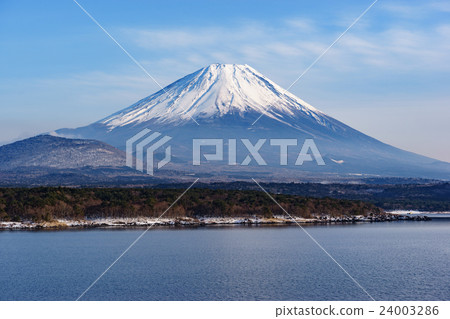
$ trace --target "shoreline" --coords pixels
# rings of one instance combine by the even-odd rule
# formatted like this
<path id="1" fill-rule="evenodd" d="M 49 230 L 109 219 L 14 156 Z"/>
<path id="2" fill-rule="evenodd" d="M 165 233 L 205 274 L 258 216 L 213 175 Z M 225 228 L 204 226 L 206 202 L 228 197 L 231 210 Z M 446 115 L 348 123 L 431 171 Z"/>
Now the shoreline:
<path id="1" fill-rule="evenodd" d="M 386 213 L 396 215 L 450 215 L 450 211 L 427 211 L 409 210 L 394 210 L 390 211 L 386 211 Z"/>
<path id="2" fill-rule="evenodd" d="M 283 216 L 275 216 L 271 218 L 247 217 L 213 217 L 191 218 L 186 217 L 180 218 L 146 218 L 142 217 L 132 218 L 105 218 L 74 220 L 58 219 L 50 221 L 40 222 L 25 221 L 17 222 L 6 221 L 0 222 L 0 230 L 28 230 L 51 229 L 79 229 L 102 228 L 122 228 L 176 226 L 198 226 L 253 225 L 266 225 L 268 226 L 306 224 L 337 224 L 360 223 L 386 222 L 410 220 L 411 221 L 426 221 L 432 219 L 426 216 L 391 214 L 382 214 L 384 215 L 369 216 L 335 217 L 325 216 L 318 218 L 303 218 L 297 217 L 293 219 Z"/>

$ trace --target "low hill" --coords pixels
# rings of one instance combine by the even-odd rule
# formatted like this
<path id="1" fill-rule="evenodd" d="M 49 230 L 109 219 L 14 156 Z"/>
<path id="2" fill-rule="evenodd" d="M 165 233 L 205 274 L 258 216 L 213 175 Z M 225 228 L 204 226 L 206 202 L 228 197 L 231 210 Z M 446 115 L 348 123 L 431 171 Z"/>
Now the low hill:
<path id="1" fill-rule="evenodd" d="M 102 142 L 93 140 L 71 139 L 64 138 L 48 135 L 40 135 L 35 137 L 30 138 L 6 145 L 0 147 L 0 170 L 6 171 L 16 169 L 22 167 L 42 167 L 62 169 L 73 168 L 88 167 L 120 167 L 125 166 L 125 161 L 126 157 L 125 152 L 107 144 Z"/>

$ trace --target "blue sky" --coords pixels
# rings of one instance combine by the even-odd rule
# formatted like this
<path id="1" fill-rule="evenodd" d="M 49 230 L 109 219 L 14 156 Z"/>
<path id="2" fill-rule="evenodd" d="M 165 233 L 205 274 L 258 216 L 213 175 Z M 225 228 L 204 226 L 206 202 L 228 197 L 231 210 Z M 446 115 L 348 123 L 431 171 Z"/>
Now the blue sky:
<path id="1" fill-rule="evenodd" d="M 380 0 L 290 91 L 322 111 L 365 133 L 397 147 L 450 162 L 450 3 L 443 1 L 412 1 Z M 81 4 L 162 84 L 166 85 L 183 76 L 211 63 L 247 63 L 283 87 L 288 87 L 318 55 L 370 5 L 371 1 L 102 1 L 79 0 Z M 0 143 L 64 127 L 76 127 L 86 125 L 128 106 L 158 89 L 157 85 L 124 54 L 71 0 L 49 1 L 15 1 L 1 0 L 0 5 Z"/>

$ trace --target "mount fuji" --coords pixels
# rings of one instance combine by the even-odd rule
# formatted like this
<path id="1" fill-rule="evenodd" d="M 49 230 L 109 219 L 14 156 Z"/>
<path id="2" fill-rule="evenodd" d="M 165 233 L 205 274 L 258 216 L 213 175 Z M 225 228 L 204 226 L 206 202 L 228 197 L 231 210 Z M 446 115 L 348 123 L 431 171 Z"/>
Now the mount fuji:
<path id="1" fill-rule="evenodd" d="M 110 144 L 125 151 L 126 141 L 144 129 L 149 129 L 171 137 L 172 162 L 164 168 L 171 169 L 188 174 L 203 173 L 224 176 L 258 176 L 271 176 L 275 179 L 299 179 L 306 175 L 337 176 L 388 176 L 433 178 L 450 180 L 450 164 L 399 149 L 381 142 L 360 132 L 325 114 L 284 89 L 248 65 L 222 64 L 212 64 L 182 78 L 153 94 L 120 111 L 87 126 L 74 129 L 61 129 L 51 133 L 60 137 L 97 140 Z M 224 161 L 205 161 L 204 165 L 192 166 L 192 139 L 224 139 Z M 249 165 L 228 166 L 226 151 L 231 139 L 237 141 L 237 162 L 242 163 L 249 151 L 239 142 L 243 139 L 248 139 L 254 145 L 260 138 L 267 141 L 258 151 L 268 164 L 256 167 L 254 159 Z M 300 166 L 293 165 L 301 147 L 302 140 L 313 139 L 326 165 L 319 166 L 313 161 Z M 287 166 L 280 166 L 280 153 L 269 143 L 270 139 L 299 139 L 299 145 L 290 147 Z M 205 153 L 212 153 L 212 150 L 205 149 Z"/>

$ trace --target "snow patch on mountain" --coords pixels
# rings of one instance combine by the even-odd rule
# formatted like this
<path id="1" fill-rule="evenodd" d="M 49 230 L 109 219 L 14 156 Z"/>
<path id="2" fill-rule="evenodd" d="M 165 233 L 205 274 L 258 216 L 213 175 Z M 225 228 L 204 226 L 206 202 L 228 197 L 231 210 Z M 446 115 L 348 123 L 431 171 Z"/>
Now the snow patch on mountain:
<path id="1" fill-rule="evenodd" d="M 127 108 L 103 119 L 96 123 L 108 126 L 110 130 L 132 124 L 137 124 L 152 120 L 161 123 L 181 124 L 192 119 L 213 118 L 222 117 L 228 114 L 237 114 L 243 117 L 245 113 L 252 112 L 263 113 L 270 118 L 284 122 L 286 117 L 294 117 L 300 112 L 307 116 L 312 118 L 321 125 L 327 126 L 328 122 L 323 113 L 299 98 L 285 90 L 248 65 L 226 64 L 213 64 L 184 77 L 161 90 L 141 100 Z"/>
<path id="2" fill-rule="evenodd" d="M 335 163 L 339 164 L 343 164 L 344 162 L 344 160 L 336 160 L 332 158 L 329 159 Z"/>

